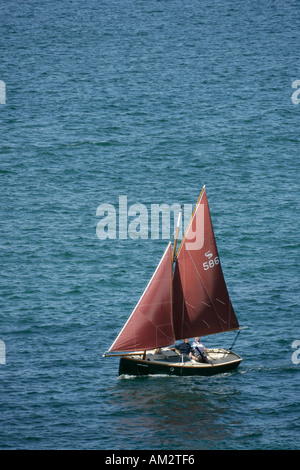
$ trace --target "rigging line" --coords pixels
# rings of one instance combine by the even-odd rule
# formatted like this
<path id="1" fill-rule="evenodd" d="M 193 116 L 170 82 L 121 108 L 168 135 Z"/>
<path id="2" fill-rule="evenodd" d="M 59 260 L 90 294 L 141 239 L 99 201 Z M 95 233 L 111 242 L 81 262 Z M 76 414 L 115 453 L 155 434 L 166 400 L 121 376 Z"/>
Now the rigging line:
<path id="1" fill-rule="evenodd" d="M 238 330 L 238 331 L 232 345 L 229 349 L 229 350 L 233 350 L 232 349 L 234 346 L 241 331 L 242 330 Z"/>

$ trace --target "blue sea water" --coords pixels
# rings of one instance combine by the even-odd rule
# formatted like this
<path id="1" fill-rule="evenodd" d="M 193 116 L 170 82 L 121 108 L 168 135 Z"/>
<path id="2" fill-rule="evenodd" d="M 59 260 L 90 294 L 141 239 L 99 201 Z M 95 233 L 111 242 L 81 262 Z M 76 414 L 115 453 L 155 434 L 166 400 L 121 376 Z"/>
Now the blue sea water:
<path id="1" fill-rule="evenodd" d="M 300 105 L 292 100 L 294 80 L 300 80 L 299 44 L 300 26 L 299 1 L 167 0 L 63 0 L 0 1 L 0 78 L 5 84 L 5 104 L 0 104 L 1 271 L 0 338 L 6 349 L 0 365 L 0 449 L 202 450 L 245 449 L 300 449 L 299 348 L 299 234 Z M 219 252 L 231 299 L 243 330 L 234 348 L 244 359 L 238 370 L 210 378 L 168 377 L 118 378 L 118 359 L 102 357 L 129 316 L 166 247 L 167 239 L 119 238 L 101 240 L 97 235 L 97 206 L 111 203 L 118 213 L 119 196 L 127 196 L 128 207 L 141 203 L 150 210 L 151 204 L 195 204 L 205 183 Z M 235 332 L 204 338 L 207 347 L 231 347 Z"/>

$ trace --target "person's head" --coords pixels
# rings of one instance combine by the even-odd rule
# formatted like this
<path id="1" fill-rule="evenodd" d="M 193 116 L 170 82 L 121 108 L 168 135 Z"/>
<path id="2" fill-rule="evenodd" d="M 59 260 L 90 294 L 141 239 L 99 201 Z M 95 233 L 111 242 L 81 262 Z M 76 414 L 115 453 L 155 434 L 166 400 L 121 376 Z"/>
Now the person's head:
<path id="1" fill-rule="evenodd" d="M 188 343 L 188 338 L 185 338 L 184 341 L 186 343 Z"/>
<path id="2" fill-rule="evenodd" d="M 198 343 L 199 340 L 199 337 L 195 337 L 195 339 Z"/>

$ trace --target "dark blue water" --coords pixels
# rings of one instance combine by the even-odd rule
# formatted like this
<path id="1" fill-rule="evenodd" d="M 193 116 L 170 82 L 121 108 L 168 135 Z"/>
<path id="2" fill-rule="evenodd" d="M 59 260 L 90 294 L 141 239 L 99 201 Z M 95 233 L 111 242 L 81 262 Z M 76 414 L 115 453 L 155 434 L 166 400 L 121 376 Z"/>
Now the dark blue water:
<path id="1" fill-rule="evenodd" d="M 0 448 L 5 449 L 146 449 L 150 450 L 245 449 L 299 449 L 300 414 L 299 395 L 300 366 L 294 342 L 300 340 L 299 303 L 299 138 L 300 104 L 292 103 L 293 81 L 300 80 L 299 53 L 299 2 L 275 0 L 262 2 L 157 0 L 13 1 L 0 2 L 0 79 L 6 84 L 6 104 L 0 104 L 1 258 L 0 339 L 6 346 L 5 364 L 0 364 Z M 118 213 L 119 195 L 127 196 L 128 207 L 139 202 L 150 210 L 151 204 L 195 203 L 205 183 L 220 255 L 233 305 L 243 329 L 234 348 L 244 359 L 237 371 L 210 378 L 155 377 L 118 379 L 118 359 L 102 358 L 128 317 L 153 272 L 165 248 L 168 240 L 142 239 L 112 239 L 100 240 L 96 234 L 98 205 L 111 203 Z M 235 332 L 204 338 L 206 345 L 231 347 Z"/>

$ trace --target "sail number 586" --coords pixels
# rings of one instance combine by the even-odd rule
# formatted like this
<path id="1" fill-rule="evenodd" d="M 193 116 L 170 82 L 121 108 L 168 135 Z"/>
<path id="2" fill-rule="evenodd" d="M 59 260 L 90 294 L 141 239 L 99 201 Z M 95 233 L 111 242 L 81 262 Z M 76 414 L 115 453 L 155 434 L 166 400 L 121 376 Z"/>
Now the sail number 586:
<path id="1" fill-rule="evenodd" d="M 209 261 L 203 263 L 203 266 L 204 270 L 207 270 L 214 267 L 215 266 L 219 264 L 219 259 L 217 255 L 214 259 L 210 259 Z"/>

